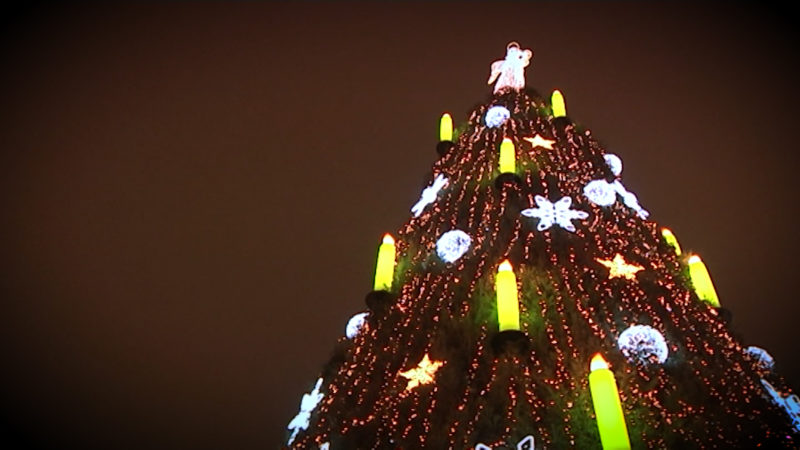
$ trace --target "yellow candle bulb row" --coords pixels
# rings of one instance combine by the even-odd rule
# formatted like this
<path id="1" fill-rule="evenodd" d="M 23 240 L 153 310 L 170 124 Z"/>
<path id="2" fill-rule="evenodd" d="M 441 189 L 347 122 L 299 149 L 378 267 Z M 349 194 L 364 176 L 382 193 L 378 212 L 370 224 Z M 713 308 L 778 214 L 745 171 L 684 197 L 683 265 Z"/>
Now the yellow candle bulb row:
<path id="1" fill-rule="evenodd" d="M 718 309 L 721 305 L 709 273 L 705 265 L 699 256 L 693 254 L 688 260 L 689 271 L 691 279 L 695 292 L 700 299 L 708 303 Z"/>
<path id="2" fill-rule="evenodd" d="M 590 391 L 603 450 L 627 450 L 631 448 L 627 429 L 616 383 L 614 376 L 604 358 L 598 353 L 593 357 L 590 367 L 591 371 L 589 377 Z"/>
<path id="3" fill-rule="evenodd" d="M 519 316 L 519 307 L 517 281 L 511 265 L 509 261 L 506 260 L 499 266 L 496 278 L 496 285 L 497 305 L 499 328 L 500 331 L 520 329 Z"/>
<path id="4" fill-rule="evenodd" d="M 374 290 L 381 290 L 390 291 L 393 283 L 396 254 L 395 242 L 392 236 L 388 233 L 384 235 L 382 243 L 379 247 L 374 282 Z"/>

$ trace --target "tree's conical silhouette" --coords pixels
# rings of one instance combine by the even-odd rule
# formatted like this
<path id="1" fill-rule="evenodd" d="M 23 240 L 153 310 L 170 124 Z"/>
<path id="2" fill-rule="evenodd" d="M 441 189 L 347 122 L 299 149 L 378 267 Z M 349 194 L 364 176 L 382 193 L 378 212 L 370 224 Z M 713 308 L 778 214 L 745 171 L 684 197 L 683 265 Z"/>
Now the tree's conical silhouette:
<path id="1" fill-rule="evenodd" d="M 618 390 L 630 445 L 634 448 L 721 448 L 796 447 L 800 441 L 788 409 L 774 401 L 763 379 L 785 392 L 785 382 L 730 332 L 726 312 L 696 289 L 700 284 L 685 255 L 680 255 L 621 181 L 619 159 L 607 153 L 589 131 L 575 125 L 568 117 L 553 117 L 551 104 L 533 91 L 500 86 L 487 102 L 472 109 L 465 127 L 451 145 L 442 143 L 428 180 L 431 187 L 410 218 L 395 235 L 397 259 L 391 289 L 368 294 L 369 313 L 363 325 L 338 342 L 315 390 L 304 397 L 303 407 L 290 427 L 289 448 L 373 449 L 562 448 L 601 448 L 598 412 L 593 405 L 589 363 L 598 352 L 607 361 Z M 497 269 L 507 260 L 516 280 L 519 328 L 498 325 Z M 500 148 L 504 139 L 511 140 L 515 157 L 513 173 L 499 173 Z"/>

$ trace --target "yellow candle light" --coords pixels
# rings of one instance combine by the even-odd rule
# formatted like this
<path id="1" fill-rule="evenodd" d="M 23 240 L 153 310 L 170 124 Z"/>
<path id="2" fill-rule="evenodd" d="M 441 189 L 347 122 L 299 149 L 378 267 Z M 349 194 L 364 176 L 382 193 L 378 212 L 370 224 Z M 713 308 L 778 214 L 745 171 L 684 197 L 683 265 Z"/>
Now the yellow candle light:
<path id="1" fill-rule="evenodd" d="M 379 248 L 374 281 L 374 290 L 381 290 L 390 291 L 392 286 L 394 272 L 396 252 L 394 238 L 388 233 L 384 235 L 382 243 Z"/>
<path id="2" fill-rule="evenodd" d="M 445 112 L 440 119 L 439 136 L 439 141 L 452 141 L 453 135 L 453 125 L 451 115 Z"/>
<path id="3" fill-rule="evenodd" d="M 604 358 L 598 353 L 591 359 L 589 380 L 591 395 L 603 450 L 626 450 L 631 448 L 627 429 L 614 376 Z"/>
<path id="4" fill-rule="evenodd" d="M 562 94 L 559 90 L 554 90 L 551 96 L 551 105 L 553 117 L 566 117 L 566 111 L 565 102 L 564 98 Z"/>
<path id="5" fill-rule="evenodd" d="M 519 307 L 517 285 L 517 281 L 511 265 L 509 261 L 505 260 L 498 268 L 496 280 L 496 286 L 497 304 L 499 328 L 500 331 L 520 329 L 519 320 Z"/>
<path id="6" fill-rule="evenodd" d="M 508 138 L 504 138 L 500 146 L 499 167 L 501 173 L 516 173 L 515 160 L 515 148 L 513 142 Z"/>
<path id="7" fill-rule="evenodd" d="M 700 257 L 696 255 L 692 255 L 688 260 L 689 272 L 695 292 L 700 299 L 708 303 L 718 309 L 721 305 L 709 273 L 705 265 L 702 261 Z"/>
<path id="8" fill-rule="evenodd" d="M 663 237 L 668 244 L 675 249 L 675 255 L 681 256 L 681 248 L 674 234 L 667 228 L 662 228 L 661 232 Z"/>

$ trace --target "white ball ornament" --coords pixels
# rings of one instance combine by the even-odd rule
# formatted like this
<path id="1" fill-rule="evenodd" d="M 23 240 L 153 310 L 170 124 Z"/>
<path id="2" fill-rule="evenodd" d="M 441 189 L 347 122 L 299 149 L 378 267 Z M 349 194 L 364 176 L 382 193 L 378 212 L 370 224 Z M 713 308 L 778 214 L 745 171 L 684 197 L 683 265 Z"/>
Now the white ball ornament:
<path id="1" fill-rule="evenodd" d="M 618 347 L 623 355 L 631 362 L 638 362 L 646 365 L 655 363 L 662 364 L 666 361 L 669 351 L 665 340 L 663 336 L 658 330 L 646 325 L 635 325 L 630 327 L 621 333 L 617 341 Z"/>
<path id="2" fill-rule="evenodd" d="M 602 179 L 590 181 L 584 188 L 584 194 L 592 203 L 602 206 L 608 206 L 613 205 L 616 201 L 616 195 L 617 193 L 613 185 Z"/>
<path id="3" fill-rule="evenodd" d="M 357 314 L 356 314 L 350 318 L 346 326 L 346 335 L 348 339 L 353 339 L 357 335 L 358 335 L 364 325 L 369 312 L 362 312 Z"/>
<path id="4" fill-rule="evenodd" d="M 445 262 L 452 263 L 464 255 L 468 250 L 472 241 L 469 235 L 460 230 L 452 230 L 444 233 L 437 241 L 436 246 L 437 255 Z"/>
<path id="5" fill-rule="evenodd" d="M 613 154 L 605 154 L 604 157 L 606 163 L 609 167 L 615 176 L 619 176 L 622 171 L 622 161 L 617 155 Z"/>
<path id="6" fill-rule="evenodd" d="M 484 119 L 487 126 L 491 128 L 499 127 L 501 125 L 510 117 L 510 113 L 508 109 L 502 106 L 493 106 L 487 111 Z"/>

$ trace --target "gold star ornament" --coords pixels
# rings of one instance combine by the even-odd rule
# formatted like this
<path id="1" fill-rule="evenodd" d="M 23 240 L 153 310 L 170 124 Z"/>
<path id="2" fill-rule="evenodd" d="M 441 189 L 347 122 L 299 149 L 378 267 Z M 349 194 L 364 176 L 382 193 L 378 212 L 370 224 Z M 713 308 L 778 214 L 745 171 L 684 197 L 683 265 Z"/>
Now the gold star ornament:
<path id="1" fill-rule="evenodd" d="M 523 140 L 527 141 L 532 144 L 532 148 L 541 147 L 548 149 L 553 149 L 553 145 L 555 142 L 555 140 L 549 140 L 544 138 L 537 134 L 533 137 L 524 137 Z"/>
<path id="2" fill-rule="evenodd" d="M 440 361 L 434 361 L 432 362 L 426 353 L 423 358 L 416 367 L 404 372 L 400 372 L 399 375 L 404 377 L 409 380 L 405 390 L 409 391 L 422 384 L 428 384 L 433 382 L 435 373 L 444 363 Z"/>
<path id="3" fill-rule="evenodd" d="M 627 263 L 621 254 L 616 254 L 613 260 L 604 260 L 596 257 L 597 261 L 609 269 L 609 278 L 621 277 L 630 280 L 635 280 L 635 274 L 640 271 L 645 269 L 641 266 Z"/>

